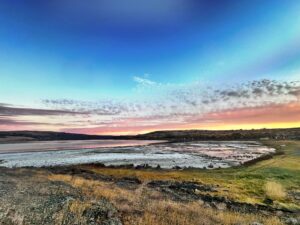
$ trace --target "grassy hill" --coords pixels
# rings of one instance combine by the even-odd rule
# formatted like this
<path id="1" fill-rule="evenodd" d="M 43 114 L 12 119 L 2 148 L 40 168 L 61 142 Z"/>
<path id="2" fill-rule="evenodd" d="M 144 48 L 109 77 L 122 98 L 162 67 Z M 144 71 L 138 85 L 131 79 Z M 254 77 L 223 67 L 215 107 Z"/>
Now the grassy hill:
<path id="1" fill-rule="evenodd" d="M 210 130 L 186 130 L 164 131 L 157 131 L 141 135 L 137 135 L 137 138 L 146 139 L 152 139 L 180 141 L 203 140 L 251 140 L 266 139 L 289 140 L 300 140 L 300 128 L 287 128 L 285 129 L 263 129 L 241 130 L 220 130 L 216 131 Z"/>
<path id="2" fill-rule="evenodd" d="M 106 136 L 92 135 L 78 134 L 61 132 L 41 131 L 0 131 L 0 143 L 7 142 L 12 142 L 33 141 L 41 141 L 62 140 L 82 140 L 107 139 L 111 139 L 118 138 L 118 136 L 112 136 L 108 135 Z"/>
<path id="3" fill-rule="evenodd" d="M 93 135 L 79 134 L 59 132 L 43 131 L 0 131 L 0 143 L 9 142 L 32 141 L 66 140 L 71 140 L 114 139 L 127 139 L 160 140 L 181 141 L 204 140 L 261 140 L 265 139 L 286 140 L 300 140 L 300 128 L 288 128 L 284 129 L 261 129 L 253 130 L 222 130 L 218 131 L 206 130 L 186 130 L 164 131 L 157 131 L 144 134 L 127 136 L 99 135 Z"/>

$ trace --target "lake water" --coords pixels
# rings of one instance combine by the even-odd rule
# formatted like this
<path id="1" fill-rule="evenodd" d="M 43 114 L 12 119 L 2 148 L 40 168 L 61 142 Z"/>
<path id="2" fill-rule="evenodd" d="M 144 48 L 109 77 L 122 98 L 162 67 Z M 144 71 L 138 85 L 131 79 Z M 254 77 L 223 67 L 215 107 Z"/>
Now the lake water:
<path id="1" fill-rule="evenodd" d="M 265 146 L 258 142 L 250 141 L 216 141 L 212 142 L 204 141 L 176 143 L 165 143 L 154 141 L 116 140 L 90 140 L 86 141 L 55 141 L 9 144 L 0 144 L 0 166 L 9 167 L 26 167 L 31 166 L 36 167 L 62 165 L 68 165 L 92 163 L 103 163 L 106 165 L 119 165 L 132 164 L 136 165 L 147 164 L 154 167 L 159 165 L 163 168 L 171 168 L 177 166 L 181 167 L 210 168 L 224 168 L 239 165 L 264 155 L 274 153 L 275 149 Z"/>
<path id="2" fill-rule="evenodd" d="M 33 152 L 56 151 L 62 150 L 87 149 L 94 149 L 108 147 L 119 147 L 130 146 L 147 145 L 149 144 L 165 142 L 165 141 L 141 140 L 67 140 L 63 141 L 40 141 L 32 142 L 16 143 L 0 144 L 0 153 L 16 153 Z"/>

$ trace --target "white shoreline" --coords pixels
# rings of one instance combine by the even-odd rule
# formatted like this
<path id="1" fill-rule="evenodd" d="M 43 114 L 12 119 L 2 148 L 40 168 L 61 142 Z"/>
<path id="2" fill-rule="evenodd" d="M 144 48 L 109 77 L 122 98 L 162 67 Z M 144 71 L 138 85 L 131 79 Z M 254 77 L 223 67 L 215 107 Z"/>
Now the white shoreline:
<path id="1" fill-rule="evenodd" d="M 275 149 L 263 145 L 258 142 L 228 141 L 212 141 L 208 142 L 200 141 L 195 142 L 171 143 L 163 143 L 152 145 L 121 146 L 117 147 L 103 147 L 84 149 L 80 148 L 76 148 L 65 150 L 29 152 L 13 153 L 6 153 L 0 154 L 0 166 L 9 167 L 31 167 L 58 166 L 82 164 L 95 163 L 102 163 L 106 165 L 122 165 L 131 164 L 136 165 L 147 164 L 153 167 L 160 165 L 161 168 L 183 167 L 206 168 L 225 168 L 240 165 L 244 163 L 275 152 Z"/>
<path id="2" fill-rule="evenodd" d="M 147 140 L 114 140 L 109 139 L 105 140 L 71 140 L 49 141 L 34 141 L 18 143 L 10 143 L 0 144 L 0 154 L 16 153 L 35 152 L 60 151 L 64 150 L 83 149 L 93 149 L 111 147 L 117 147 L 136 146 L 160 143 L 166 142 L 167 141 Z"/>

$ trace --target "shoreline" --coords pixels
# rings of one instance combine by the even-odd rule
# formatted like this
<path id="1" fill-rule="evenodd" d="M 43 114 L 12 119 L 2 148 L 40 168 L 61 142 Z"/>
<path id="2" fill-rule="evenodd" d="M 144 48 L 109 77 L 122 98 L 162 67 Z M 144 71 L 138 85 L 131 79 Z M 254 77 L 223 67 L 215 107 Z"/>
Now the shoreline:
<path id="1" fill-rule="evenodd" d="M 100 140 L 94 139 L 96 140 L 69 140 L 47 141 L 32 141 L 16 143 L 0 143 L 0 154 L 13 154 L 32 153 L 62 151 L 72 151 L 80 149 L 85 150 L 96 150 L 104 148 L 130 147 L 158 144 L 162 143 L 166 143 L 169 141 L 157 140 L 113 140 L 115 139 Z M 35 144 L 39 145 L 41 149 L 30 149 L 2 150 L 1 148 L 10 147 L 14 145 L 31 145 L 29 144 L 35 145 Z M 68 142 L 72 142 L 72 143 L 69 144 L 77 144 L 73 142 L 75 142 L 81 142 L 82 146 L 78 146 L 70 147 L 72 146 L 60 147 L 52 147 L 44 148 L 46 147 L 41 145 L 46 144 L 55 144 L 64 143 Z M 121 143 L 110 144 L 106 144 L 103 142 L 121 142 Z M 84 144 L 88 145 L 89 144 L 95 144 L 98 146 L 84 146 Z M 130 143 L 128 144 L 124 143 L 123 145 L 122 142 L 128 142 Z M 101 145 L 100 141 L 104 143 Z"/>
<path id="2" fill-rule="evenodd" d="M 0 154 L 1 166 L 6 167 L 44 167 L 97 164 L 111 168 L 122 168 L 122 167 L 139 169 L 148 168 L 173 169 L 216 169 L 236 167 L 245 165 L 252 161 L 260 161 L 266 157 L 271 158 L 270 154 L 275 153 L 276 150 L 256 141 L 256 142 L 247 141 L 243 142 L 239 141 L 215 141 L 187 142 L 177 143 L 150 141 L 135 141 L 134 145 L 126 140 L 126 146 L 120 146 L 120 142 L 114 143 L 113 146 L 110 142 L 110 147 L 103 146 L 103 140 L 101 143 L 101 147 L 97 147 L 91 144 L 99 143 L 99 141 L 93 142 L 89 141 L 90 146 L 78 146 L 76 142 L 72 141 L 67 143 L 72 145 L 72 149 L 64 149 L 62 145 L 57 149 L 53 150 L 49 150 L 43 146 L 45 151 L 28 151 L 14 152 L 11 150 L 7 153 Z M 67 142 L 54 142 L 56 148 L 59 144 L 64 144 Z M 17 148 L 21 148 L 25 145 L 16 144 Z M 38 148 L 45 143 L 41 143 L 34 148 Z"/>

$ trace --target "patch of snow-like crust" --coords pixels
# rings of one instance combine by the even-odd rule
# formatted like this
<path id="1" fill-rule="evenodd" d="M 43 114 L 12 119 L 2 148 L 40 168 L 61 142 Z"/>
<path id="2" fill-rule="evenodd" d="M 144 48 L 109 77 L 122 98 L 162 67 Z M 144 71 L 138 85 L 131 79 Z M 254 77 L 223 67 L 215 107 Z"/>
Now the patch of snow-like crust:
<path id="1" fill-rule="evenodd" d="M 0 154 L 0 166 L 9 167 L 40 167 L 45 166 L 68 165 L 92 163 L 103 163 L 106 165 L 119 165 L 132 164 L 136 165 L 147 164 L 154 167 L 159 165 L 163 168 L 171 168 L 176 166 L 183 167 L 206 168 L 224 168 L 239 165 L 267 154 L 275 153 L 275 149 L 264 146 L 258 142 L 242 141 L 215 141 L 211 142 L 205 141 L 198 141 L 194 142 L 172 143 L 162 143 L 153 145 L 135 146 L 126 147 L 122 146 L 118 147 L 106 147 L 86 149 L 74 149 L 55 151 L 29 152 L 19 153 L 8 153 Z"/>

